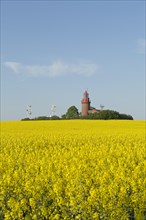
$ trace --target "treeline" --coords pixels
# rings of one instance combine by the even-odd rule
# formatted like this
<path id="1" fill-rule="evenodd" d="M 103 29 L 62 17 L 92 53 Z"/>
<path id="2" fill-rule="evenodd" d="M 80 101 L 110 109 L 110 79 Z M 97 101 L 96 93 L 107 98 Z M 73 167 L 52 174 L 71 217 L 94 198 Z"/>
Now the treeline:
<path id="1" fill-rule="evenodd" d="M 91 113 L 87 116 L 86 117 L 81 115 L 81 113 L 79 113 L 77 108 L 75 106 L 71 106 L 67 111 L 67 112 L 60 117 L 55 115 L 50 117 L 45 116 L 41 116 L 30 119 L 31 118 L 26 118 L 22 119 L 22 121 L 33 120 L 61 120 L 78 119 L 82 119 L 99 120 L 113 120 L 111 119 L 118 120 L 133 120 L 133 117 L 131 115 L 123 114 L 120 113 L 116 111 L 112 110 L 102 110 L 99 112 Z"/>
<path id="2" fill-rule="evenodd" d="M 90 114 L 86 117 L 81 116 L 82 119 L 92 119 L 96 120 L 94 119 L 99 120 L 113 120 L 111 119 L 120 120 L 133 120 L 133 117 L 131 115 L 123 114 L 120 113 L 116 111 L 110 110 L 103 110 L 97 113 L 92 113 Z"/>
<path id="3" fill-rule="evenodd" d="M 71 106 L 67 111 L 66 114 L 62 115 L 62 118 L 65 119 L 84 119 L 105 120 L 117 119 L 118 120 L 133 120 L 133 117 L 131 115 L 123 114 L 120 113 L 116 111 L 112 110 L 102 110 L 98 112 L 92 113 L 91 113 L 87 116 L 82 116 L 81 113 L 79 113 L 77 108 L 75 106 Z"/>
<path id="4" fill-rule="evenodd" d="M 30 121 L 43 120 L 58 120 L 62 119 L 58 116 L 55 115 L 50 117 L 44 116 L 40 116 L 33 118 L 27 118 L 29 117 L 21 119 L 21 121 L 28 121 L 32 120 Z"/>

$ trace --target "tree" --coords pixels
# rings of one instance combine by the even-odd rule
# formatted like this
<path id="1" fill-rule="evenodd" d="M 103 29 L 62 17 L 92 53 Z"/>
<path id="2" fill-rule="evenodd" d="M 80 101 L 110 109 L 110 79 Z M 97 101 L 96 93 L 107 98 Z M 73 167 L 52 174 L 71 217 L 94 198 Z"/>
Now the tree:
<path id="1" fill-rule="evenodd" d="M 133 117 L 130 115 L 124 114 L 120 114 L 120 119 L 125 120 L 133 120 Z"/>
<path id="2" fill-rule="evenodd" d="M 54 115 L 49 118 L 52 120 L 60 120 L 60 117 L 58 116 Z"/>
<path id="3" fill-rule="evenodd" d="M 74 106 L 70 106 L 72 107 L 69 107 L 66 113 L 66 118 L 69 119 L 75 119 L 79 117 L 79 113 L 77 108 Z"/>
<path id="4" fill-rule="evenodd" d="M 31 119 L 29 118 L 25 118 L 21 119 L 21 121 L 29 121 Z"/>
<path id="5" fill-rule="evenodd" d="M 109 120 L 110 119 L 120 119 L 119 112 L 111 110 L 102 110 L 104 111 L 100 111 L 98 114 L 99 119 Z"/>
<path id="6" fill-rule="evenodd" d="M 96 119 L 100 119 L 99 116 L 99 112 L 94 112 L 96 113 L 91 113 L 86 117 L 89 119 L 94 119 L 92 120 Z"/>
<path id="7" fill-rule="evenodd" d="M 49 120 L 50 118 L 46 116 L 39 116 L 33 119 L 34 120 Z"/>
<path id="8" fill-rule="evenodd" d="M 66 119 L 66 114 L 63 114 L 61 117 L 62 119 Z"/>

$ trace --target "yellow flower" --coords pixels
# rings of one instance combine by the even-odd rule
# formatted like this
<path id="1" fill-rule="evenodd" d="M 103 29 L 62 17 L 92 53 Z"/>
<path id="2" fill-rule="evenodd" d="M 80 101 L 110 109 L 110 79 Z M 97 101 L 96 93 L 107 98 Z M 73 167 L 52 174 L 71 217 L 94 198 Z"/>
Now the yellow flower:
<path id="1" fill-rule="evenodd" d="M 35 208 L 35 206 L 36 204 L 34 199 L 32 198 L 30 198 L 29 201 L 31 207 L 34 208 Z"/>

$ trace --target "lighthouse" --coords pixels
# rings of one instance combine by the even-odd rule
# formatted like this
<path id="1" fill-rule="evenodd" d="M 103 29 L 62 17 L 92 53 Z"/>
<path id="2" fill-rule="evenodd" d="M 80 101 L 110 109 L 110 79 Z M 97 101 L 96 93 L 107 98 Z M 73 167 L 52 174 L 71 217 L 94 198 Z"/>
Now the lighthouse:
<path id="1" fill-rule="evenodd" d="M 90 102 L 89 95 L 87 91 L 86 90 L 83 94 L 83 97 L 81 102 L 82 104 L 82 111 L 81 115 L 83 116 L 87 116 L 88 114 L 89 109 L 90 111 Z"/>

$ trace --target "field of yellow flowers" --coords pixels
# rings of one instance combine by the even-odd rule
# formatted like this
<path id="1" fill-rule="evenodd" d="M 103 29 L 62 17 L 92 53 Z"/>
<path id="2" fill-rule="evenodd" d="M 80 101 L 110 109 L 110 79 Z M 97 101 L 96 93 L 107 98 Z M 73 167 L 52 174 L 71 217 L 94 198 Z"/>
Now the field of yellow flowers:
<path id="1" fill-rule="evenodd" d="M 99 220 L 142 220 L 146 219 L 146 182 L 144 165 L 145 153 L 145 121 L 117 121 L 71 120 L 65 121 L 61 120 L 59 121 L 29 121 L 1 122 L 1 139 L 0 182 L 1 186 L 0 205 L 0 219 L 11 220 L 55 220 L 68 219 L 90 220 L 94 219 Z"/>

